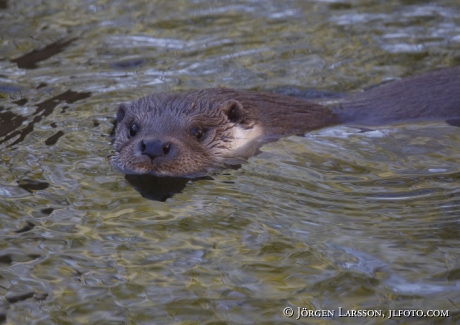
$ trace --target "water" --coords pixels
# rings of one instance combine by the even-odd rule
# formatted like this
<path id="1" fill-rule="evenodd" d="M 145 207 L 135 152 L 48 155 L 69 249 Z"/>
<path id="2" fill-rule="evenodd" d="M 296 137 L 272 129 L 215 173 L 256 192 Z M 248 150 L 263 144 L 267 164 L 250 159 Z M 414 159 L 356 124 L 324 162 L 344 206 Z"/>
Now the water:
<path id="1" fill-rule="evenodd" d="M 262 147 L 262 154 L 252 158 L 239 169 L 223 171 L 207 179 L 155 185 L 175 189 L 146 199 L 136 190 L 151 184 L 135 184 L 111 168 L 108 159 L 112 152 L 109 135 L 117 104 L 156 91 L 177 91 L 222 86 L 265 91 L 288 86 L 338 92 L 352 92 L 380 82 L 438 68 L 460 64 L 460 11 L 457 1 L 175 1 L 45 1 L 0 0 L 0 224 L 0 306 L 0 320 L 6 324 L 294 324 L 428 324 L 458 324 L 460 312 L 459 129 L 439 122 L 374 128 L 368 132 L 350 127 L 329 128 L 300 137 L 290 137 Z M 401 310 L 448 311 L 450 317 L 388 317 L 391 310 Z M 333 317 L 298 317 L 297 307 L 335 312 Z M 352 310 L 382 311 L 378 317 L 339 317 L 339 306 L 342 314 Z M 294 308 L 291 319 L 282 314 L 285 307 Z"/>

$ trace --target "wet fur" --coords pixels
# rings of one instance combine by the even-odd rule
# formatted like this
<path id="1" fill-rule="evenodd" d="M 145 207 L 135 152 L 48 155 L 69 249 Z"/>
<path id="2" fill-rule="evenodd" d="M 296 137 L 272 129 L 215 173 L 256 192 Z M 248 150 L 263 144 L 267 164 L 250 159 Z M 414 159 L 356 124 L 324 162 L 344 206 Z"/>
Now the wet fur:
<path id="1" fill-rule="evenodd" d="M 147 173 L 159 176 L 182 176 L 193 177 L 202 175 L 211 170 L 239 162 L 257 153 L 258 148 L 264 143 L 289 135 L 302 135 L 309 131 L 339 124 L 380 125 L 415 120 L 460 119 L 460 67 L 432 72 L 382 85 L 349 97 L 335 103 L 316 103 L 278 94 L 255 92 L 223 88 L 214 88 L 184 93 L 157 93 L 128 104 L 121 104 L 117 114 L 118 125 L 115 130 L 114 147 L 116 153 L 112 158 L 113 165 L 126 174 L 140 174 Z M 166 153 L 157 153 L 153 159 L 145 154 L 145 144 L 154 141 L 167 145 Z M 134 123 L 140 129 L 134 136 L 130 136 L 130 128 Z M 203 131 L 199 139 L 193 136 L 195 128 L 199 128 Z"/>

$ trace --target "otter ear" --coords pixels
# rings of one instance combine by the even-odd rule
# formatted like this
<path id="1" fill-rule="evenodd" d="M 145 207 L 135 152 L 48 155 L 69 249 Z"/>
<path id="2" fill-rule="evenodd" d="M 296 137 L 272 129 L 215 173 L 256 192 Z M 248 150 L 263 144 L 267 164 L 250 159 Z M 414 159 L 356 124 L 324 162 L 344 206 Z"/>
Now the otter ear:
<path id="1" fill-rule="evenodd" d="M 242 123 L 244 120 L 245 111 L 241 103 L 235 100 L 229 100 L 221 104 L 220 108 L 230 121 L 234 123 Z"/>
<path id="2" fill-rule="evenodd" d="M 120 104 L 118 109 L 116 119 L 117 123 L 120 123 L 123 119 L 125 116 L 128 109 L 128 105 L 124 103 L 123 103 L 121 104 Z"/>

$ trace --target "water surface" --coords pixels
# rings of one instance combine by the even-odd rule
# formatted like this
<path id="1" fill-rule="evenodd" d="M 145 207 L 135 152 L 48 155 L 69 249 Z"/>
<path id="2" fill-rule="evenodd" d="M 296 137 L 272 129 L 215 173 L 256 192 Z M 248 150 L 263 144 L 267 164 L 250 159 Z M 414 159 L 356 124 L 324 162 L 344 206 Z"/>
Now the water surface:
<path id="1" fill-rule="evenodd" d="M 174 1 L 110 0 L 74 1 L 0 0 L 0 236 L 0 320 L 7 324 L 314 324 L 453 324 L 460 318 L 460 175 L 460 136 L 457 128 L 440 123 L 408 124 L 375 128 L 367 132 L 351 127 L 331 128 L 269 144 L 239 169 L 223 171 L 209 178 L 186 183 L 180 193 L 163 197 L 164 202 L 143 198 L 127 179 L 110 166 L 108 159 L 112 152 L 109 135 L 118 104 L 157 91 L 179 91 L 219 86 L 266 91 L 286 86 L 337 92 L 353 92 L 382 82 L 460 63 L 460 8 L 457 1 Z M 339 318 L 339 306 L 345 310 L 381 310 L 387 317 L 390 310 L 448 310 L 450 317 Z M 285 307 L 335 311 L 335 317 L 287 318 L 282 314 Z"/>

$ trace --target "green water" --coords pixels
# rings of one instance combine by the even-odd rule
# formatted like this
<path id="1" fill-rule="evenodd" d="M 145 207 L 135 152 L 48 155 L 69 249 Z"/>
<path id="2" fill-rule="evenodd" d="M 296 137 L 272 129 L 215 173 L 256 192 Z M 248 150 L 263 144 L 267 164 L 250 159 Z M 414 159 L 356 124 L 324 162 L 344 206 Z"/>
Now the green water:
<path id="1" fill-rule="evenodd" d="M 217 86 L 264 90 L 287 86 L 349 93 L 394 78 L 460 64 L 460 7 L 458 1 L 175 1 L 107 0 L 79 1 L 1 0 L 0 13 L 0 323 L 11 324 L 451 324 L 460 322 L 460 135 L 457 128 L 440 123 L 430 123 L 384 127 L 363 133 L 351 127 L 328 128 L 302 137 L 292 137 L 264 146 L 260 155 L 252 158 L 238 170 L 228 170 L 188 184 L 164 202 L 146 199 L 108 163 L 112 151 L 109 135 L 118 104 L 155 91 L 186 90 Z M 448 311 L 448 317 L 388 317 L 391 310 Z M 378 317 L 339 317 L 343 314 L 354 309 L 382 312 Z M 325 317 L 298 317 L 298 309 L 332 312 Z M 293 307 L 293 317 L 283 315 L 284 307 Z"/>

